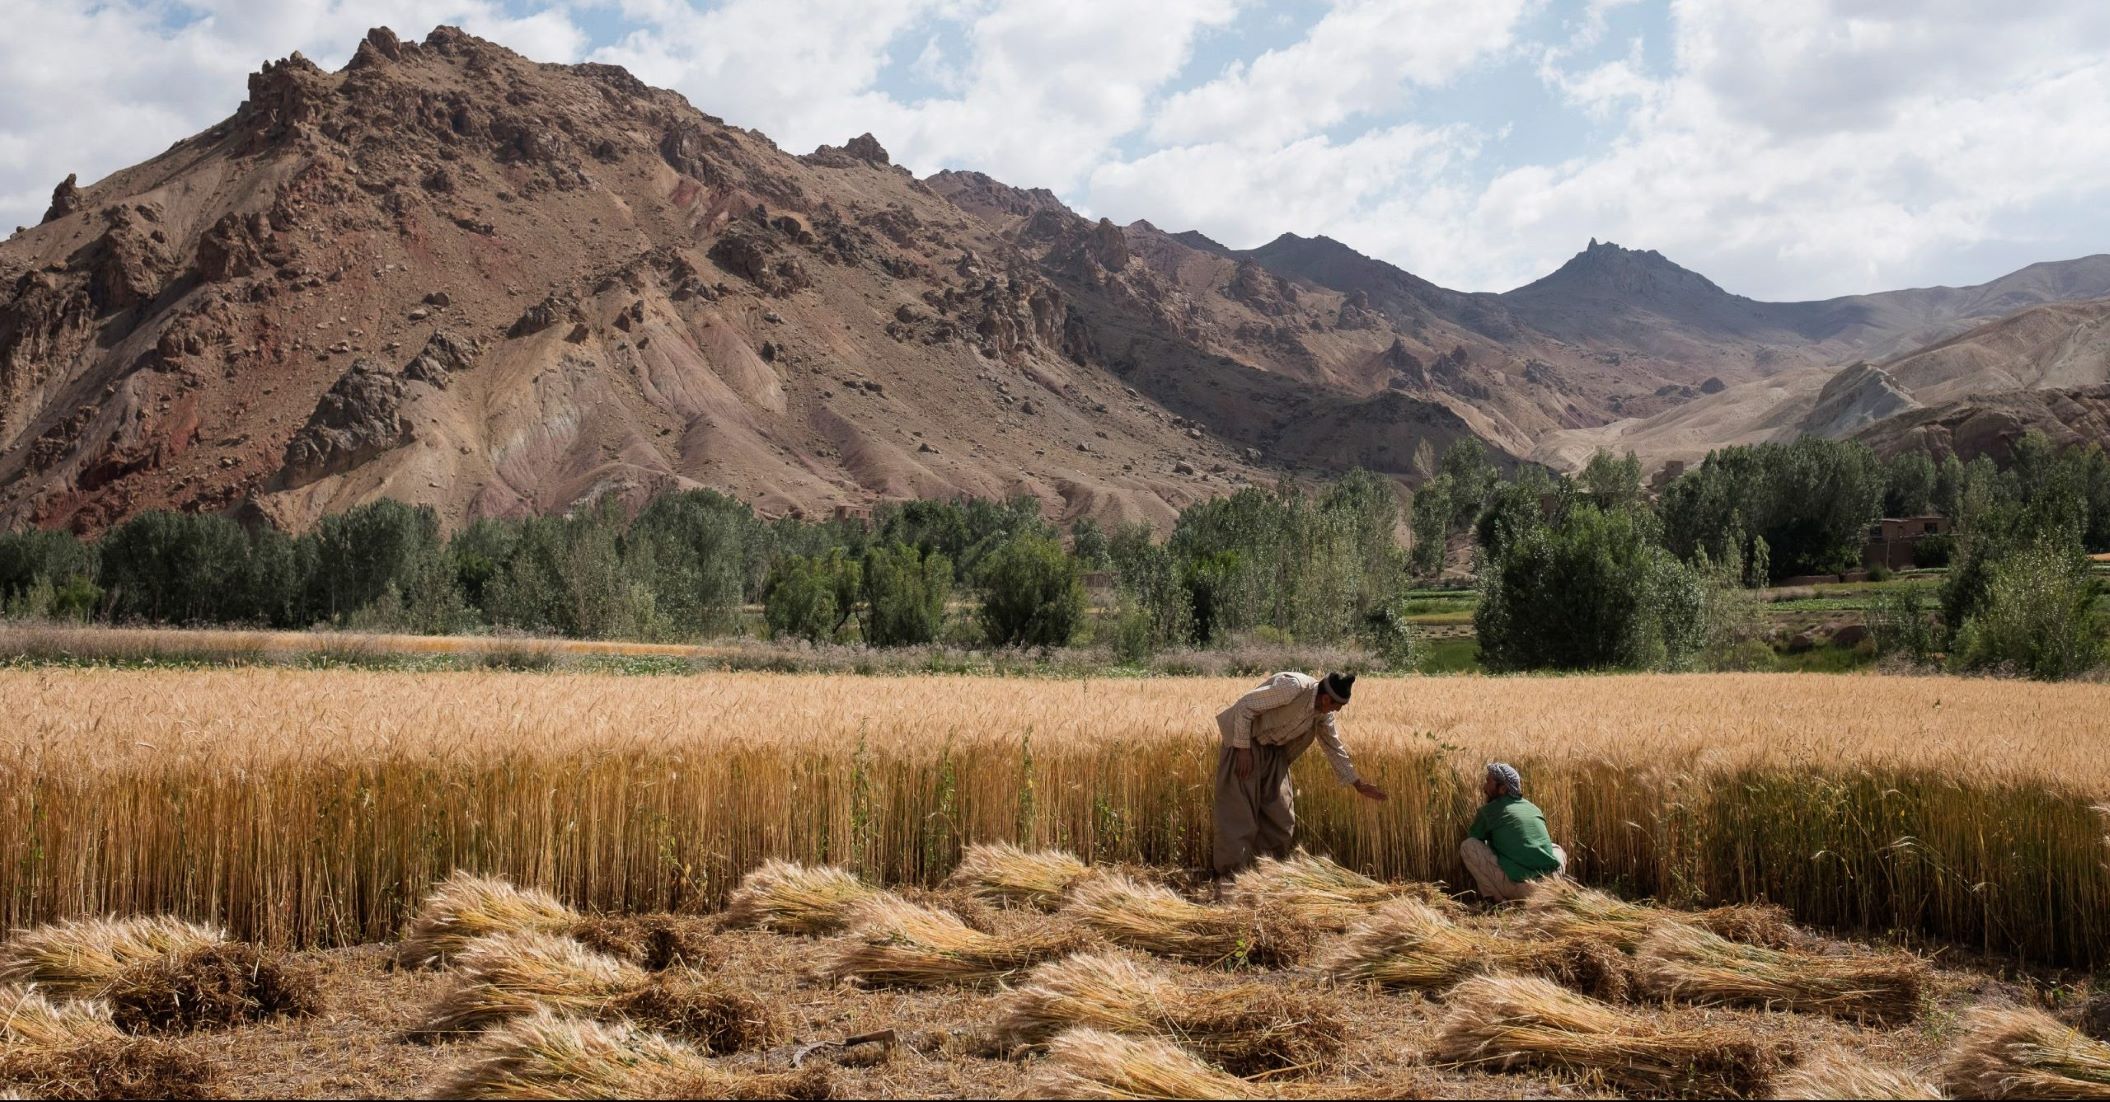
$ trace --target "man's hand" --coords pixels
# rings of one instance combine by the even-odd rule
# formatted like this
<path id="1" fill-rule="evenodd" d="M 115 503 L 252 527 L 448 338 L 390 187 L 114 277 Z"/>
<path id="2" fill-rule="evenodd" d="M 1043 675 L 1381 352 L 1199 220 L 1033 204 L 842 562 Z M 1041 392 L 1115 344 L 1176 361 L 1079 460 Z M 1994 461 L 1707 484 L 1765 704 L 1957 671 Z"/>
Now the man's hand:
<path id="1" fill-rule="evenodd" d="M 1234 749 L 1234 772 L 1237 778 L 1242 781 L 1248 779 L 1252 773 L 1254 765 L 1253 751 L 1249 748 Z"/>
<path id="2" fill-rule="evenodd" d="M 1365 798 L 1377 801 L 1384 801 L 1388 799 L 1388 793 L 1370 782 L 1358 779 L 1353 786 L 1356 791 Z"/>

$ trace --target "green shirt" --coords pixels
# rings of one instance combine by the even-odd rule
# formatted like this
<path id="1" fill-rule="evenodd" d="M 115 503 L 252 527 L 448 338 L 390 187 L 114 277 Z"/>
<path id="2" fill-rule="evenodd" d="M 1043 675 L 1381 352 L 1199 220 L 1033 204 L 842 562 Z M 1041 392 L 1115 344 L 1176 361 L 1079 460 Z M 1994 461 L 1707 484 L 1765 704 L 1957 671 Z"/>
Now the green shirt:
<path id="1" fill-rule="evenodd" d="M 1494 853 L 1502 870 L 1513 882 L 1521 883 L 1555 873 L 1559 865 L 1542 811 L 1533 804 L 1519 797 L 1503 796 L 1486 803 L 1477 815 L 1468 832 L 1469 837 L 1487 842 Z"/>

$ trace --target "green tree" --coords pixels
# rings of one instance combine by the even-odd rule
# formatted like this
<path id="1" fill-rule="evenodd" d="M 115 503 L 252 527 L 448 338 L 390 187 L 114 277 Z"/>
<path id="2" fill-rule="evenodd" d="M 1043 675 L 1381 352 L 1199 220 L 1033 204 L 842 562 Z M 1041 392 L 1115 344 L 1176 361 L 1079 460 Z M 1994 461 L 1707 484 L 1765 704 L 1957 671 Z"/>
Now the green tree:
<path id="1" fill-rule="evenodd" d="M 980 621 L 989 643 L 999 646 L 1063 646 L 1069 642 L 1084 617 L 1085 597 L 1077 562 L 1054 538 L 1036 533 L 1019 534 L 990 554 L 983 566 L 979 585 L 982 602 Z"/>
<path id="2" fill-rule="evenodd" d="M 1450 505 L 1449 530 L 1455 531 L 1472 525 L 1488 497 L 1500 479 L 1499 471 L 1489 459 L 1485 445 L 1478 437 L 1469 434 L 1458 437 L 1443 453 L 1440 466 L 1443 474 L 1450 478 Z"/>
<path id="3" fill-rule="evenodd" d="M 850 558 L 842 548 L 832 548 L 826 556 L 785 556 L 773 569 L 765 600 L 765 619 L 774 638 L 798 637 L 816 643 L 836 640 L 855 609 L 856 599 L 863 586 L 861 562 Z"/>
<path id="4" fill-rule="evenodd" d="M 216 623 L 237 620 L 243 607 L 240 588 L 247 565 L 249 538 L 237 523 L 219 516 L 151 511 L 136 516 L 106 533 L 98 545 L 99 579 L 113 619 L 168 623 Z"/>
<path id="5" fill-rule="evenodd" d="M 1601 448 L 1595 451 L 1578 477 L 1582 489 L 1600 509 L 1621 508 L 1639 503 L 1643 500 L 1642 468 L 1636 453 L 1628 451 L 1623 458 L 1616 458 L 1607 450 Z"/>
<path id="6" fill-rule="evenodd" d="M 1925 452 L 1911 451 L 1894 457 L 1884 465 L 1883 515 L 1890 517 L 1907 517 L 1923 515 L 1933 509 L 1938 476 L 1937 467 Z"/>
<path id="7" fill-rule="evenodd" d="M 861 568 L 865 596 L 862 629 L 865 642 L 875 646 L 897 646 L 929 643 L 938 637 L 952 589 L 952 567 L 946 556 L 936 553 L 924 554 L 905 544 L 875 544 L 868 549 Z"/>
<path id="8" fill-rule="evenodd" d="M 1410 506 L 1410 529 L 1413 541 L 1410 557 L 1410 570 L 1417 578 L 1432 579 L 1440 575 L 1444 565 L 1446 545 L 1451 525 L 1453 484 L 1448 474 L 1438 476 L 1415 491 Z"/>
<path id="9" fill-rule="evenodd" d="M 1072 523 L 1071 529 L 1073 553 L 1085 570 L 1104 570 L 1112 565 L 1110 538 L 1105 529 L 1094 519 L 1088 516 L 1079 518 Z"/>
<path id="10" fill-rule="evenodd" d="M 1707 641 L 1705 580 L 1662 548 L 1648 513 L 1633 509 L 1606 511 L 1578 502 L 1559 521 L 1528 532 L 1483 566 L 1475 622 L 1483 664 L 1498 671 L 1678 668 L 1690 664 Z"/>
<path id="11" fill-rule="evenodd" d="M 309 538 L 316 568 L 309 578 L 309 607 L 321 618 L 335 621 L 367 607 L 391 590 L 399 596 L 408 589 L 412 577 L 441 551 L 438 516 L 428 507 L 415 507 L 389 499 L 383 499 L 323 518 Z"/>

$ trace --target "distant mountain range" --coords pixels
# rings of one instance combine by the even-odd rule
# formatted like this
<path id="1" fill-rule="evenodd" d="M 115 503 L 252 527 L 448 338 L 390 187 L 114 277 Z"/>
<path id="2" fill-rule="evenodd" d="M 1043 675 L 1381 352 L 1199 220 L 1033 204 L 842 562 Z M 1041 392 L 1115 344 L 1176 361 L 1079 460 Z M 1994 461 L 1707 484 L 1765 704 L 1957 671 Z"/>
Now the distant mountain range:
<path id="1" fill-rule="evenodd" d="M 148 507 L 225 511 L 301 528 L 324 513 L 383 495 L 433 505 L 446 519 L 565 510 L 612 494 L 633 502 L 672 487 L 715 486 L 773 513 L 817 514 L 899 497 L 1034 494 L 1052 515 L 1167 522 L 1182 505 L 1244 485 L 1366 467 L 1414 484 L 1451 440 L 1476 434 L 1504 461 L 1575 466 L 1597 447 L 1636 450 L 1652 464 L 1729 444 L 1815 433 L 1899 447 L 1994 449 L 2031 424 L 2087 439 L 2101 432 L 2110 255 L 2033 266 L 1986 284 L 1775 304 L 1735 296 L 1658 254 L 1595 241 L 1549 276 L 1504 294 L 1454 292 L 1331 240 L 1286 234 L 1256 249 L 1232 250 L 1200 234 L 1081 218 L 1052 194 L 961 171 L 914 179 L 869 135 L 798 157 L 607 65 L 541 65 L 449 27 L 413 44 L 376 29 L 334 74 L 295 56 L 251 75 L 248 100 L 226 121 L 92 185 L 60 184 L 45 221 L 0 242 L 0 520 L 96 530 Z"/>

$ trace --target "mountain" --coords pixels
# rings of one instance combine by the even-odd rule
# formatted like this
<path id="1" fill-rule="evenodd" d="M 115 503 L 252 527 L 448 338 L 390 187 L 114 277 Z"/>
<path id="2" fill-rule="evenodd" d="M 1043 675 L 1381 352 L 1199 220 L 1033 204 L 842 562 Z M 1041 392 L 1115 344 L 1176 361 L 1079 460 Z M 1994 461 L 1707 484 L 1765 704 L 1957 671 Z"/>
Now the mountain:
<path id="1" fill-rule="evenodd" d="M 978 219 L 895 165 L 871 136 L 795 157 L 613 67 L 542 65 L 448 27 L 415 44 L 376 29 L 341 72 L 326 72 L 296 55 L 251 75 L 248 98 L 230 119 L 89 187 L 61 184 L 45 221 L 0 243 L 0 519 L 95 530 L 148 507 L 239 511 L 300 528 L 322 514 L 383 495 L 434 506 L 451 525 L 473 516 L 560 511 L 612 494 L 633 502 L 670 487 L 715 486 L 771 512 L 816 514 L 889 497 L 1034 494 L 1055 514 L 1164 522 L 1183 505 L 1259 477 L 1248 447 L 1134 392 L 1093 352 L 1095 337 L 1060 289 Z M 1004 191 L 1026 211 L 1048 207 L 1051 195 Z"/>
<path id="2" fill-rule="evenodd" d="M 2043 432 L 2058 446 L 2110 442 L 2110 384 L 2089 387 L 2037 390 L 2016 390 L 1980 395 L 1906 412 L 1862 429 L 1853 436 L 1885 456 L 1918 449 L 1938 458 L 1953 454 L 1967 462 L 1984 454 L 2004 464 L 2018 441 L 2029 431 Z"/>
<path id="3" fill-rule="evenodd" d="M 1431 474 L 1431 456 L 1467 435 L 1486 441 L 1497 461 L 1578 464 L 1600 444 L 1663 459 L 1803 432 L 1868 433 L 1979 389 L 2072 388 L 2103 381 L 2099 304 L 2069 301 L 2110 295 L 2110 256 L 2033 267 L 1976 288 L 1914 290 L 1812 303 L 1763 303 L 1734 295 L 1656 253 L 1595 242 L 1547 277 L 1501 295 L 1452 291 L 1327 238 L 1285 234 L 1256 249 L 1232 249 L 1199 233 L 1080 216 L 1052 193 L 958 170 L 916 180 L 869 134 L 797 156 L 608 65 L 544 65 L 445 26 L 416 43 L 377 28 L 337 73 L 296 56 L 262 66 L 233 116 L 142 163 L 85 186 L 69 176 L 42 222 L 0 242 L 0 520 L 96 531 L 149 507 L 221 511 L 295 527 L 382 495 L 433 506 L 450 526 L 478 516 L 566 511 L 609 496 L 630 504 L 670 488 L 713 486 L 772 514 L 821 515 L 890 498 L 1031 495 L 1053 516 L 1167 523 L 1183 505 L 1249 484 L 1322 477 L 1361 465 L 1410 485 Z"/>
<path id="4" fill-rule="evenodd" d="M 1735 385 L 1656 415 L 1550 435 L 1530 455 L 1536 460 L 1558 466 L 1578 464 L 1597 448 L 1635 451 L 1651 465 L 1671 459 L 1693 461 L 1719 446 L 1789 440 L 1804 434 L 1883 441 L 1933 438 L 1912 429 L 1956 416 L 1956 410 L 1984 409 L 2064 438 L 2093 424 L 2087 417 L 2063 416 L 2034 393 L 2075 392 L 2110 383 L 2110 298 L 2034 306 L 1876 363 L 1859 361 L 1845 368 L 1806 367 Z M 1984 303 L 1990 296 L 1957 294 L 1951 301 Z M 1879 426 L 1885 418 L 1902 418 L 1903 428 Z M 1951 446 L 1940 442 L 1929 449 L 1940 453 Z M 2096 258 L 2073 263 L 2085 269 Z M 1922 416 L 1921 407 L 1940 409 Z"/>

